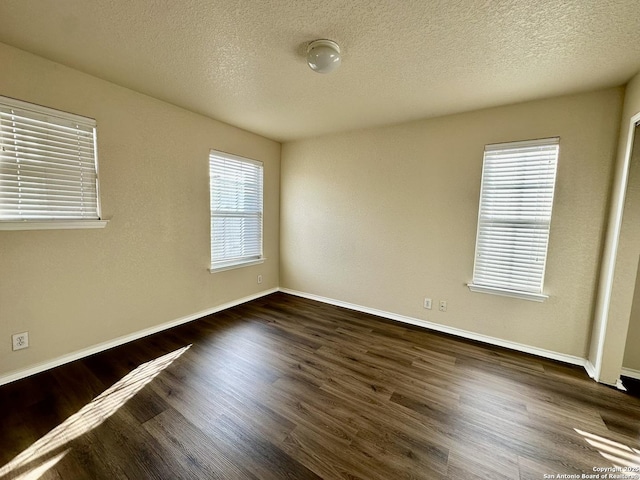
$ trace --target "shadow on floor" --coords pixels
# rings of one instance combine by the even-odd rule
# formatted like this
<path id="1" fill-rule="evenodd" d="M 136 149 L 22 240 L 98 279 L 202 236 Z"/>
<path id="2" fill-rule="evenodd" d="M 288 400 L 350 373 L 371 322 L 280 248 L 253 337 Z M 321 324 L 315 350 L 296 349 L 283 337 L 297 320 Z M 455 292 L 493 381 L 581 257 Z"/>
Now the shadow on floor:
<path id="1" fill-rule="evenodd" d="M 640 380 L 631 378 L 630 377 L 622 376 L 622 382 L 626 389 L 627 389 L 627 393 L 635 397 L 640 398 Z"/>

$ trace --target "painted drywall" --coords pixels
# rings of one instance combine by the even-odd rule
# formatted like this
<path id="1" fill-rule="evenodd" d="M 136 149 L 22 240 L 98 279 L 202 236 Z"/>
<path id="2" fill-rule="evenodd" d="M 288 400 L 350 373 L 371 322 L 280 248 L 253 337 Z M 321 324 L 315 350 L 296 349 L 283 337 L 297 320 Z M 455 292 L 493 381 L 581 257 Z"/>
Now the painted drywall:
<path id="1" fill-rule="evenodd" d="M 627 160 L 627 154 L 629 150 L 629 134 L 631 118 L 640 111 L 640 74 L 634 77 L 626 86 L 620 128 L 611 200 L 611 212 L 608 219 L 596 308 L 594 318 L 593 335 L 588 358 L 596 368 L 596 380 L 613 385 L 618 381 L 622 366 L 633 299 L 638 260 L 640 238 L 636 238 L 631 222 L 625 221 L 625 215 L 629 218 L 634 215 L 635 207 L 620 217 L 620 204 L 624 205 L 626 189 L 625 177 L 629 172 Z M 618 231 L 619 222 L 621 226 Z"/>
<path id="2" fill-rule="evenodd" d="M 636 280 L 629 323 L 623 360 L 623 368 L 637 372 L 640 372 L 640 276 L 636 271 Z M 640 187 L 640 182 L 636 179 L 636 188 Z M 636 159 L 636 169 L 638 167 Z M 637 268 L 640 269 L 640 264 Z M 637 220 L 637 211 L 636 218 Z"/>
<path id="3" fill-rule="evenodd" d="M 97 119 L 101 201 L 103 217 L 111 220 L 104 230 L 0 231 L 0 377 L 115 338 L 181 318 L 279 285 L 279 204 L 280 144 L 256 135 L 154 99 L 16 49 L 0 43 L 0 63 L 4 68 L 0 80 L 0 94 Z M 266 261 L 260 265 L 210 274 L 208 154 L 212 148 L 263 161 L 265 169 L 264 246 Z M 28 331 L 31 347 L 12 353 L 10 334 Z M 257 285 L 257 274 L 263 274 L 263 284 Z"/>
<path id="4" fill-rule="evenodd" d="M 621 264 L 617 274 L 623 275 L 626 280 L 618 279 L 618 281 L 627 281 L 634 286 L 625 348 L 622 366 L 628 369 L 640 371 L 640 279 L 638 275 L 640 248 L 640 127 L 636 127 L 632 152 L 629 164 L 629 174 L 624 207 L 621 230 L 621 237 L 619 253 Z"/>
<path id="5" fill-rule="evenodd" d="M 584 358 L 588 349 L 608 197 L 617 142 L 623 91 L 622 87 L 386 127 L 320 137 L 283 144 L 281 187 L 281 287 L 429 321 L 513 342 Z M 560 156 L 545 286 L 549 299 L 543 303 L 472 292 L 466 286 L 472 276 L 484 144 L 560 136 Z M 447 312 L 423 309 L 423 297 L 448 301 Z"/>
<path id="6" fill-rule="evenodd" d="M 609 335 L 607 346 L 611 351 L 606 357 L 611 364 L 612 376 L 617 372 L 620 347 L 625 342 L 622 367 L 640 372 L 640 277 L 638 277 L 638 259 L 640 255 L 640 127 L 634 129 L 634 141 L 629 162 L 628 175 L 617 260 L 612 295 L 612 305 L 609 318 L 609 327 L 613 333 Z M 640 74 L 627 87 L 623 120 L 624 132 L 628 132 L 630 117 L 640 112 Z M 621 138 L 620 151 L 626 152 L 627 138 Z M 626 340 L 622 334 L 625 328 L 625 317 L 629 310 Z"/>

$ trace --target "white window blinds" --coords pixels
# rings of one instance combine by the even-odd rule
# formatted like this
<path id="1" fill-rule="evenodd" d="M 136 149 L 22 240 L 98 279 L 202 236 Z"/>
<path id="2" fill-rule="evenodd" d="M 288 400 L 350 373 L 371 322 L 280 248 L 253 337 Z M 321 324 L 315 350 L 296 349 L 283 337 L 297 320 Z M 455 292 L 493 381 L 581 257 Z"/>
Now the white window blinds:
<path id="1" fill-rule="evenodd" d="M 211 269 L 216 270 L 260 260 L 262 256 L 263 188 L 263 166 L 261 162 L 255 161 L 220 152 L 212 151 L 210 155 L 210 199 L 211 221 Z"/>
<path id="2" fill-rule="evenodd" d="M 539 140 L 485 146 L 473 280 L 469 286 L 472 290 L 503 294 L 542 301 L 546 296 L 542 293 L 546 261 L 559 147 L 559 137 Z"/>
<path id="3" fill-rule="evenodd" d="M 0 220 L 7 221 L 90 219 L 99 219 L 97 175 L 96 125 L 94 120 L 0 96 Z"/>

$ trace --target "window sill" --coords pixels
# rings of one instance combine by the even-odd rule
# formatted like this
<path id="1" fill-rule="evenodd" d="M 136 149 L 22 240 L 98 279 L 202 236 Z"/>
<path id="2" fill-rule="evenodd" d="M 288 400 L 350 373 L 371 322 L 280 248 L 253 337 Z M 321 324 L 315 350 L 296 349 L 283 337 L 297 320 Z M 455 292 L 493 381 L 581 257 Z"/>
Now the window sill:
<path id="1" fill-rule="evenodd" d="M 69 229 L 98 229 L 105 228 L 109 220 L 53 220 L 31 221 L 23 220 L 25 221 L 0 221 L 0 230 L 10 231 L 25 230 L 46 230 Z"/>
<path id="2" fill-rule="evenodd" d="M 262 264 L 267 259 L 263 256 L 262 258 L 249 260 L 231 264 L 226 264 L 219 266 L 215 266 L 217 267 L 211 266 L 209 269 L 210 273 L 216 273 L 229 270 L 240 268 L 253 265 Z"/>
<path id="3" fill-rule="evenodd" d="M 467 284 L 468 288 L 473 292 L 484 293 L 504 296 L 539 302 L 543 302 L 549 298 L 548 295 L 525 292 L 493 287 L 471 284 Z"/>

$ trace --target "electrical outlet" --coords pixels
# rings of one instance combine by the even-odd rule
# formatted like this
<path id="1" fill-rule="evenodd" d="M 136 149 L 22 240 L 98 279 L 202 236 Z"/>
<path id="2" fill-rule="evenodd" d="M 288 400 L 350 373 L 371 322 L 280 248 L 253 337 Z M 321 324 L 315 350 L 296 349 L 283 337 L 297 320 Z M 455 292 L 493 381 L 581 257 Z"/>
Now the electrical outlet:
<path id="1" fill-rule="evenodd" d="M 425 298 L 424 301 L 423 305 L 425 309 L 432 309 L 432 299 L 428 298 Z"/>
<path id="2" fill-rule="evenodd" d="M 448 311 L 447 310 L 447 303 L 445 300 L 441 300 L 439 303 L 439 311 L 444 312 Z"/>
<path id="3" fill-rule="evenodd" d="M 258 275 L 257 276 L 257 283 L 260 284 L 263 282 L 263 278 L 261 274 L 260 274 Z"/>
<path id="4" fill-rule="evenodd" d="M 12 335 L 12 350 L 18 350 L 26 348 L 29 346 L 28 332 L 25 332 Z"/>

